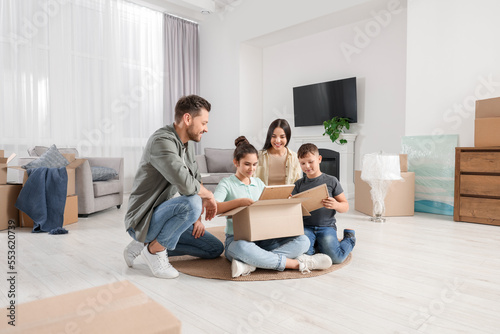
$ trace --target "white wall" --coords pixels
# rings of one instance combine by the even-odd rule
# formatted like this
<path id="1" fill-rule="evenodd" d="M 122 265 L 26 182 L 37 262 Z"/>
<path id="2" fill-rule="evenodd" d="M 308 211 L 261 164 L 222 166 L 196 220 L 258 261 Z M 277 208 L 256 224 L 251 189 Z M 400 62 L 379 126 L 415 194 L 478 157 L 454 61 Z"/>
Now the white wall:
<path id="1" fill-rule="evenodd" d="M 355 46 L 354 40 L 362 35 L 356 31 L 365 31 L 377 21 L 372 19 L 318 33 L 310 36 L 266 48 L 263 53 L 263 126 L 267 127 L 273 119 L 284 116 L 293 126 L 293 102 L 292 87 L 350 77 L 357 77 L 358 105 L 358 123 L 353 125 L 350 132 L 358 133 L 355 148 L 355 167 L 360 168 L 361 155 L 382 150 L 389 153 L 400 153 L 400 138 L 404 135 L 405 117 L 406 15 L 406 11 L 402 8 L 397 14 L 387 17 L 387 26 L 380 28 L 380 32 L 368 40 L 366 48 L 357 48 L 359 53 L 343 53 L 341 47 L 347 44 Z M 292 128 L 292 135 L 322 135 L 324 131 L 323 126 Z"/>
<path id="2" fill-rule="evenodd" d="M 406 135 L 426 135 L 459 134 L 459 146 L 473 146 L 475 100 L 484 98 L 500 96 L 500 46 L 498 42 L 500 2 L 493 0 L 470 1 L 466 0 L 410 0 L 408 4 L 408 24 L 406 125 L 405 129 Z"/>
<path id="3" fill-rule="evenodd" d="M 399 4 L 398 11 L 388 16 L 381 15 L 376 21 L 371 11 L 381 12 L 398 1 L 359 1 L 358 6 L 342 11 L 337 10 L 354 4 L 349 1 L 337 1 L 337 8 L 330 2 L 321 2 L 313 6 L 304 6 L 302 1 L 287 1 L 287 15 L 283 15 L 280 8 L 269 7 L 268 2 L 256 0 L 245 2 L 222 20 L 212 19 L 200 23 L 201 57 L 201 93 L 213 103 L 213 111 L 210 117 L 209 132 L 202 141 L 203 147 L 233 147 L 233 139 L 242 134 L 247 136 L 258 148 L 262 145 L 268 125 L 275 118 L 287 118 L 293 125 L 293 109 L 292 90 L 294 86 L 354 76 L 358 77 L 358 124 L 351 130 L 359 134 L 356 145 L 356 168 L 360 168 L 360 161 L 362 154 L 380 150 L 396 153 L 400 151 L 400 140 L 405 128 L 406 36 L 406 10 Z M 322 126 L 305 128 L 294 128 L 292 135 L 323 134 Z M 367 32 L 371 37 L 359 37 Z M 341 46 L 354 52 L 342 51 Z"/>
<path id="4" fill-rule="evenodd" d="M 214 147 L 231 148 L 235 138 L 241 134 L 239 124 L 247 124 L 240 117 L 242 110 L 240 100 L 240 66 L 247 66 L 240 63 L 241 52 L 249 52 L 248 48 L 243 46 L 242 51 L 242 43 L 286 29 L 295 25 L 315 20 L 348 7 L 374 1 L 360 0 L 342 0 L 338 1 L 324 0 L 316 0 L 313 5 L 300 0 L 248 0 L 239 2 L 231 11 L 213 15 L 200 23 L 200 61 L 201 75 L 200 84 L 201 94 L 211 102 L 213 107 L 210 117 L 208 133 L 203 136 L 202 147 Z M 255 49 L 253 53 L 243 57 L 248 59 L 255 56 Z M 294 37 L 286 34 L 287 39 Z M 254 110 L 258 115 L 262 111 Z M 243 70 L 243 75 L 250 72 Z M 249 63 L 259 62 L 255 59 Z"/>

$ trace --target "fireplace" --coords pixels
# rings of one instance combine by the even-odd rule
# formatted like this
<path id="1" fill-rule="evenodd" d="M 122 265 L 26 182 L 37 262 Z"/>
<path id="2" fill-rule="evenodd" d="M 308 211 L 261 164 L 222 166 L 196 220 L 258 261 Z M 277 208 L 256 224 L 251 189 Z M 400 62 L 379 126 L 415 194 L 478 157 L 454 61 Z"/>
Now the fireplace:
<path id="1" fill-rule="evenodd" d="M 331 175 L 335 177 L 340 180 L 340 156 L 339 152 L 328 149 L 319 148 L 319 153 L 322 157 L 322 161 L 320 165 L 320 169 L 323 173 Z"/>
<path id="2" fill-rule="evenodd" d="M 303 143 L 314 143 L 319 148 L 330 150 L 334 152 L 338 152 L 339 156 L 336 161 L 336 173 L 329 171 L 324 172 L 338 177 L 345 194 L 348 199 L 354 199 L 354 145 L 357 134 L 349 134 L 343 133 L 340 138 L 348 140 L 348 143 L 344 145 L 340 145 L 336 143 L 332 143 L 329 137 L 320 135 L 298 135 L 292 136 L 292 148 L 298 149 Z M 323 162 L 320 164 L 320 169 L 323 171 L 321 167 L 323 164 L 325 168 L 334 168 L 330 166 L 331 162 L 325 160 L 326 153 L 320 153 L 323 157 Z"/>

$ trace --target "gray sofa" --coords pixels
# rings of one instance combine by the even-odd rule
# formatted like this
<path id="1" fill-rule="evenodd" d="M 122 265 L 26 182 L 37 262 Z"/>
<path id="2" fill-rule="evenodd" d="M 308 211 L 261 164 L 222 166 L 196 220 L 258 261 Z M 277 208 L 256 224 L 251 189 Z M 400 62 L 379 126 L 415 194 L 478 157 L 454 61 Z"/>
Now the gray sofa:
<path id="1" fill-rule="evenodd" d="M 204 151 L 205 154 L 196 156 L 199 171 L 201 175 L 203 185 L 209 190 L 213 192 L 221 179 L 232 175 L 236 172 L 236 168 L 233 163 L 233 155 L 234 149 L 225 149 L 205 148 Z"/>
<path id="2" fill-rule="evenodd" d="M 76 193 L 78 197 L 78 215 L 86 218 L 89 214 L 116 206 L 119 210 L 123 202 L 124 174 L 124 166 L 123 158 L 119 157 L 79 157 L 78 151 L 74 148 L 58 148 L 59 153 L 75 154 L 75 157 L 87 160 L 76 169 L 75 179 Z M 119 174 L 115 178 L 105 181 L 93 181 L 91 167 L 108 167 L 113 169 Z M 43 146 L 36 146 L 28 150 L 29 157 L 18 159 L 18 164 L 22 165 L 26 164 L 42 155 L 48 148 Z"/>

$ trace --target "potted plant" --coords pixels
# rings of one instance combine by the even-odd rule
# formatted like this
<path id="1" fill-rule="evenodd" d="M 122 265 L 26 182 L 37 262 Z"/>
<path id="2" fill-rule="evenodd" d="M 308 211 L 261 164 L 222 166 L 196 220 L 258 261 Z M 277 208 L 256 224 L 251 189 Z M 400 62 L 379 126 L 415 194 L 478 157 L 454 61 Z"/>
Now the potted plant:
<path id="1" fill-rule="evenodd" d="M 338 144 L 342 145 L 347 143 L 347 139 L 342 139 L 338 140 L 341 133 L 343 133 L 350 128 L 349 118 L 339 117 L 336 116 L 329 120 L 323 122 L 324 127 L 326 131 L 322 135 L 328 135 L 333 143 L 337 142 Z"/>

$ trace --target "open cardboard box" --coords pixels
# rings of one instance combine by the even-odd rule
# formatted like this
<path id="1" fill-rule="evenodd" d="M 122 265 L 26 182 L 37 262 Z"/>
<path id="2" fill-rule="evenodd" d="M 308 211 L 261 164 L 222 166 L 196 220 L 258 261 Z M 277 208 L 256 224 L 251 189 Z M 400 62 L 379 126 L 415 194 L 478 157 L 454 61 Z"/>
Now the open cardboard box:
<path id="1" fill-rule="evenodd" d="M 236 208 L 219 215 L 224 216 L 232 217 L 233 221 L 234 240 L 241 240 L 254 241 L 277 238 L 296 236 L 304 234 L 303 223 L 302 217 L 311 214 L 303 207 L 302 203 L 308 199 L 304 198 L 285 198 L 281 199 L 258 200 L 249 206 Z"/>
<path id="2" fill-rule="evenodd" d="M 150 334 L 154 333 L 177 334 L 181 333 L 181 322 L 170 312 L 161 305 L 150 298 L 130 282 L 125 280 L 109 284 L 26 303 L 15 305 L 17 317 L 15 323 L 15 327 L 8 324 L 9 316 L 0 323 L 0 332 L 19 333 L 35 333 L 39 334 L 58 333 L 105 333 L 110 334 L 137 333 Z"/>
<path id="3" fill-rule="evenodd" d="M 66 202 L 64 210 L 63 226 L 78 222 L 78 195 L 66 196 Z M 19 211 L 19 219 L 20 227 L 34 227 L 34 222 L 28 215 L 22 211 Z"/>
<path id="4" fill-rule="evenodd" d="M 0 185 L 4 185 L 7 184 L 7 167 L 9 162 L 13 160 L 16 155 L 17 154 L 13 153 L 8 157 L 4 157 L 4 150 L 0 150 Z"/>
<path id="5" fill-rule="evenodd" d="M 283 186 L 266 187 L 263 192 L 260 199 L 249 206 L 236 208 L 219 215 L 224 216 L 232 217 L 233 221 L 234 240 L 240 240 L 255 241 L 269 239 L 295 236 L 304 234 L 303 223 L 303 216 L 310 216 L 309 212 L 323 206 L 321 201 L 328 196 L 326 184 L 309 190 L 309 191 L 297 194 L 292 197 L 289 197 L 295 185 L 289 185 Z"/>
<path id="6" fill-rule="evenodd" d="M 291 198 L 305 198 L 306 200 L 302 204 L 307 211 L 311 212 L 320 208 L 324 206 L 322 200 L 328 198 L 329 196 L 328 190 L 326 184 L 322 184 L 318 186 L 291 196 Z M 275 186 L 266 186 L 258 200 L 281 199 L 288 198 L 291 194 L 296 185 L 277 185 Z"/>
<path id="7" fill-rule="evenodd" d="M 70 162 L 66 167 L 68 177 L 67 192 L 67 196 L 71 196 L 76 194 L 75 177 L 76 172 L 76 168 L 82 164 L 87 160 L 85 159 L 75 159 L 75 154 L 63 154 L 63 156 Z M 28 177 L 27 171 L 20 166 L 10 166 L 8 167 L 19 170 L 24 171 L 23 184 L 27 181 Z"/>
<path id="8" fill-rule="evenodd" d="M 19 226 L 19 212 L 15 205 L 18 196 L 21 190 L 22 186 L 21 184 L 7 184 L 5 185 L 0 185 L 0 230 L 6 230 L 9 226 L 9 221 L 13 221 L 15 226 Z"/>

